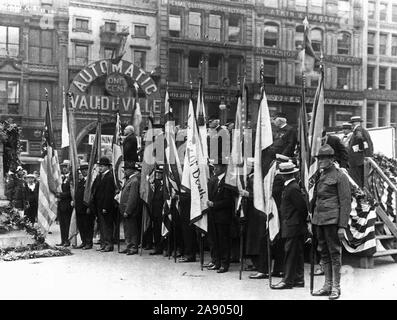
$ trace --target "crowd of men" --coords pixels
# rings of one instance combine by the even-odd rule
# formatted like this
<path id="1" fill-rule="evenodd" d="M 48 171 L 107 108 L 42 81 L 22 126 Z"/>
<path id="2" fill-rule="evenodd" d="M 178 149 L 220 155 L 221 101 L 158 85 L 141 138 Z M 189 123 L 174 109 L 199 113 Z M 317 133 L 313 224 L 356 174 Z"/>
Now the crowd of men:
<path id="1" fill-rule="evenodd" d="M 278 170 L 274 180 L 273 194 L 278 210 L 281 230 L 272 245 L 273 270 L 269 270 L 267 250 L 266 217 L 255 209 L 253 202 L 253 158 L 247 159 L 248 173 L 246 190 L 240 191 L 244 206 L 244 218 L 234 208 L 236 193 L 224 183 L 228 165 L 220 149 L 224 148 L 225 139 L 231 142 L 230 130 L 234 125 L 222 126 L 216 117 L 210 118 L 208 127 L 208 148 L 215 143 L 218 147 L 217 161 L 211 161 L 208 185 L 208 229 L 205 246 L 209 248 L 211 260 L 204 266 L 210 270 L 215 270 L 219 273 L 228 272 L 231 263 L 239 262 L 239 230 L 243 225 L 244 235 L 244 256 L 253 263 L 245 267 L 255 272 L 248 277 L 252 279 L 267 279 L 270 273 L 275 277 L 282 277 L 281 281 L 271 288 L 279 290 L 305 286 L 303 267 L 306 242 L 312 231 L 317 238 L 321 269 L 325 277 L 324 287 L 312 294 L 337 299 L 340 294 L 341 242 L 351 209 L 350 181 L 338 168 L 346 168 L 358 186 L 363 187 L 364 179 L 364 157 L 373 155 L 373 146 L 369 134 L 361 125 L 362 119 L 357 116 L 352 117 L 350 123 L 343 123 L 342 138 L 323 131 L 323 144 L 317 156 L 321 173 L 316 181 L 314 196 L 311 204 L 306 201 L 298 175 L 297 150 L 297 130 L 289 125 L 285 114 L 279 113 L 272 118 L 273 130 L 273 144 L 270 151 L 277 163 Z M 80 163 L 78 188 L 74 202 L 71 196 L 71 176 L 68 162 L 61 163 L 62 179 L 62 191 L 58 195 L 58 217 L 61 233 L 61 246 L 70 246 L 69 229 L 73 205 L 75 208 L 81 243 L 77 248 L 88 250 L 93 248 L 95 225 L 99 230 L 100 237 L 97 250 L 104 253 L 113 251 L 118 239 L 120 221 L 123 226 L 125 240 L 121 254 L 133 255 L 138 253 L 139 246 L 152 250 L 151 255 L 169 256 L 174 251 L 180 263 L 196 262 L 198 251 L 198 234 L 190 219 L 190 194 L 183 192 L 174 197 L 177 209 L 172 212 L 173 225 L 166 239 L 162 237 L 164 199 L 163 166 L 157 164 L 153 183 L 154 195 L 149 207 L 150 225 L 141 242 L 143 202 L 140 198 L 140 162 L 142 154 L 139 149 L 139 142 L 131 125 L 124 128 L 124 167 L 125 181 L 121 190 L 117 190 L 114 180 L 111 162 L 108 157 L 101 157 L 98 163 L 99 170 L 91 189 L 92 198 L 88 204 L 83 201 L 89 163 Z M 186 147 L 186 138 L 177 140 L 178 154 L 182 164 Z M 11 197 L 16 207 L 27 210 L 26 203 L 19 203 L 19 192 L 16 186 Z M 29 181 L 23 183 L 25 191 L 33 189 Z M 37 196 L 35 205 L 28 203 L 37 210 Z M 187 134 L 181 129 L 177 134 Z M 117 191 L 119 202 L 115 201 Z M 313 215 L 308 217 L 308 211 Z"/>

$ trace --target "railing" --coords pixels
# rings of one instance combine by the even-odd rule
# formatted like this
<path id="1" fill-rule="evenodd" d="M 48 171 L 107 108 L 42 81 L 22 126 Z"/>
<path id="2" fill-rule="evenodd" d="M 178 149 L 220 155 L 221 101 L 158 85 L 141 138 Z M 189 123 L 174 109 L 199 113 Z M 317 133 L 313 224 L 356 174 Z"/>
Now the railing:
<path id="1" fill-rule="evenodd" d="M 129 26 L 121 25 L 116 25 L 116 28 L 113 30 L 108 28 L 107 25 L 103 25 L 101 26 L 100 27 L 100 35 L 105 34 L 111 34 L 115 35 L 120 34 L 129 34 Z"/>

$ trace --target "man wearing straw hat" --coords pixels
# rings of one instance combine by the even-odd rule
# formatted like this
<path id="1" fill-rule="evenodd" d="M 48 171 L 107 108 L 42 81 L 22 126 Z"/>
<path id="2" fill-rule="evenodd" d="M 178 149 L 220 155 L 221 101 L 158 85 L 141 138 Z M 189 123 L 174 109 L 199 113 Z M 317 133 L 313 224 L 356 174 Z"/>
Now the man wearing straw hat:
<path id="1" fill-rule="evenodd" d="M 315 226 L 314 231 L 318 241 L 318 245 L 324 270 L 325 282 L 323 286 L 320 290 L 313 292 L 313 296 L 329 296 L 330 300 L 338 299 L 341 292 L 340 288 L 341 268 L 342 263 L 341 258 L 342 251 L 341 242 L 344 238 L 345 228 L 347 228 L 351 207 L 351 190 L 349 181 L 347 177 L 335 167 L 334 160 L 334 151 L 331 146 L 326 144 L 319 149 L 317 157 L 321 174 L 314 188 L 314 193 L 312 201 L 312 213 L 313 211 L 312 224 Z"/>
<path id="2" fill-rule="evenodd" d="M 307 206 L 294 175 L 300 170 L 291 162 L 279 163 L 279 170 L 278 174 L 282 176 L 284 181 L 284 189 L 282 193 L 281 200 L 280 210 L 281 236 L 284 240 L 284 251 L 285 255 L 284 264 L 284 276 L 281 282 L 272 286 L 272 289 L 291 289 L 294 287 L 304 287 L 304 235 L 306 230 Z"/>

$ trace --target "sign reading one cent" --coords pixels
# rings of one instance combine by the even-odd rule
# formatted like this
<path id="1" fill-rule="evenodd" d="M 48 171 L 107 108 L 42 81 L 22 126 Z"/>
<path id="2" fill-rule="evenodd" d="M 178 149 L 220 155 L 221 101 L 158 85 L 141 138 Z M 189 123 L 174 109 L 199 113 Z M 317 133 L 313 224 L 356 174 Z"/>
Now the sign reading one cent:
<path id="1" fill-rule="evenodd" d="M 107 92 L 113 96 L 120 96 L 124 95 L 127 91 L 128 85 L 126 79 L 121 74 L 117 73 L 113 73 L 109 75 L 108 75 L 106 79 L 105 85 Z"/>

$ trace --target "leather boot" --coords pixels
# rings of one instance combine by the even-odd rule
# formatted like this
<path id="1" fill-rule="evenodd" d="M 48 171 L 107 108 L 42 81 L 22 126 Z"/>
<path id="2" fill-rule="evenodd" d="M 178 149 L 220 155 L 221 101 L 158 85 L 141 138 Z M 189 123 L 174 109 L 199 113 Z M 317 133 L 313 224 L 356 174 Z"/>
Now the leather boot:
<path id="1" fill-rule="evenodd" d="M 339 265 L 332 265 L 332 288 L 331 293 L 329 297 L 330 300 L 333 300 L 338 299 L 341 293 L 340 285 L 341 273 L 341 266 Z"/>
<path id="2" fill-rule="evenodd" d="M 325 280 L 323 287 L 319 290 L 318 291 L 314 291 L 312 295 L 315 296 L 328 296 L 331 294 L 332 284 L 332 280 L 333 276 L 332 271 L 332 266 L 330 262 L 326 264 L 324 262 L 323 267 L 324 272 Z"/>

